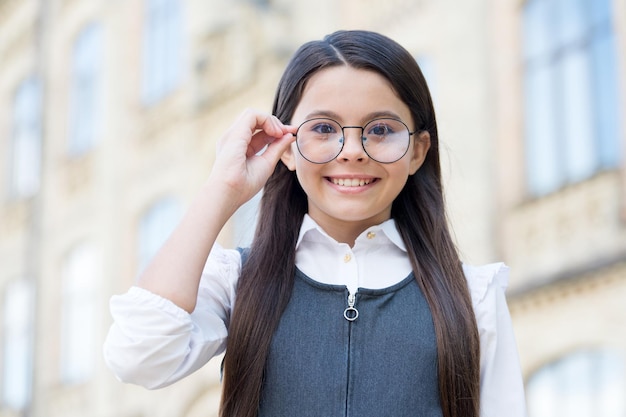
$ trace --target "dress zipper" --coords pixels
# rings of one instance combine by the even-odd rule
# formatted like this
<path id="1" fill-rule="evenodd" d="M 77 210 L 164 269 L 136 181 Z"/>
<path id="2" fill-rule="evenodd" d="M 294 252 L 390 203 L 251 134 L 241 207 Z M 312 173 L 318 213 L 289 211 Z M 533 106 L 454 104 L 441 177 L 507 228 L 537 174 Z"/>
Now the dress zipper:
<path id="1" fill-rule="evenodd" d="M 356 300 L 356 292 L 351 294 L 348 290 L 347 302 L 348 304 L 343 313 L 344 317 L 349 323 L 347 324 L 348 328 L 347 341 L 347 372 L 346 395 L 346 400 L 344 416 L 348 416 L 351 414 L 350 409 L 351 363 L 352 339 L 352 332 L 353 328 L 352 323 L 359 317 L 359 311 L 355 308 Z"/>
<path id="2" fill-rule="evenodd" d="M 351 322 L 357 319 L 359 315 L 358 311 L 355 307 L 356 297 L 356 293 L 352 294 L 353 293 L 349 293 L 347 299 L 348 303 L 348 307 L 344 310 L 344 318 L 349 321 Z"/>

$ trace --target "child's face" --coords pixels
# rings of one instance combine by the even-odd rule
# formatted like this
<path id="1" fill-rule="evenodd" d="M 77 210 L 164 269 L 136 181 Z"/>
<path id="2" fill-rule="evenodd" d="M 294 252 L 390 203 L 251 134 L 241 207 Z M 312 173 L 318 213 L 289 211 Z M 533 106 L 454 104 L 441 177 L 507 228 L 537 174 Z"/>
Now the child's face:
<path id="1" fill-rule="evenodd" d="M 412 135 L 408 152 L 394 163 L 379 163 L 369 157 L 362 146 L 360 129 L 348 128 L 344 132 L 345 136 L 343 149 L 336 158 L 327 163 L 317 164 L 307 161 L 300 153 L 295 143 L 283 156 L 283 161 L 289 169 L 295 170 L 299 181 L 308 197 L 308 214 L 329 233 L 333 235 L 332 231 L 348 228 L 361 231 L 390 218 L 392 203 L 404 186 L 409 175 L 415 173 L 424 161 L 429 145 L 428 133 Z M 338 66 L 319 71 L 308 81 L 301 100 L 294 113 L 291 124 L 297 126 L 310 119 L 319 117 L 333 119 L 343 126 L 364 126 L 373 119 L 383 117 L 399 119 L 407 125 L 410 131 L 414 131 L 415 127 L 409 109 L 393 90 L 390 84 L 384 77 L 372 71 L 356 69 L 346 66 Z"/>

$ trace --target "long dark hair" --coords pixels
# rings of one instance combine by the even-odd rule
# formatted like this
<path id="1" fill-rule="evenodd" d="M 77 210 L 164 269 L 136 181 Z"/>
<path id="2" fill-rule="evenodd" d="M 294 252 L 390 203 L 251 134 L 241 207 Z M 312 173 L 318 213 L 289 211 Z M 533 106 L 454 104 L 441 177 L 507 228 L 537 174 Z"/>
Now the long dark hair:
<path id="1" fill-rule="evenodd" d="M 456 249 L 448 230 L 441 180 L 437 129 L 433 105 L 425 80 L 414 58 L 401 46 L 383 35 L 364 31 L 340 31 L 327 36 L 324 40 L 309 42 L 299 49 L 289 63 L 279 84 L 272 112 L 285 123 L 289 123 L 309 78 L 322 68 L 343 65 L 375 71 L 388 79 L 397 94 L 410 109 L 415 127 L 429 132 L 431 145 L 423 164 L 416 174 L 411 176 L 393 204 L 391 214 L 406 245 L 416 278 L 429 303 L 435 327 L 438 355 L 439 392 L 444 417 L 479 417 L 479 338 L 469 292 Z M 295 246 L 301 224 L 307 209 L 307 198 L 294 173 L 279 162 L 264 188 L 257 228 L 250 252 L 239 279 L 235 306 L 230 321 L 227 351 L 225 355 L 221 417 L 253 417 L 257 415 L 263 382 L 264 369 L 272 337 L 292 292 L 295 269 Z"/>

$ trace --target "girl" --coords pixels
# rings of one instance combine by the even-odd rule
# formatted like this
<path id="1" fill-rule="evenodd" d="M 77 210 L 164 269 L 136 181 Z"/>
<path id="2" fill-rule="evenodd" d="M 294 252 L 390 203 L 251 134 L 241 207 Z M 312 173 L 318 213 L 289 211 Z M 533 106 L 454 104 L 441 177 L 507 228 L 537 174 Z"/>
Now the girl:
<path id="1" fill-rule="evenodd" d="M 246 110 L 219 142 L 216 161 L 208 180 L 175 231 L 129 293 L 111 298 L 111 310 L 114 320 L 104 347 L 106 362 L 121 380 L 155 388 L 170 384 L 203 366 L 210 358 L 224 351 L 221 417 L 286 416 L 436 416 L 451 417 L 524 416 L 523 386 L 504 291 L 508 271 L 501 263 L 473 269 L 461 264 L 447 226 L 440 175 L 437 130 L 432 102 L 424 79 L 413 57 L 394 41 L 370 31 L 340 31 L 298 49 L 279 83 L 272 114 Z M 250 250 L 226 250 L 214 241 L 231 214 L 264 187 L 256 233 Z"/>

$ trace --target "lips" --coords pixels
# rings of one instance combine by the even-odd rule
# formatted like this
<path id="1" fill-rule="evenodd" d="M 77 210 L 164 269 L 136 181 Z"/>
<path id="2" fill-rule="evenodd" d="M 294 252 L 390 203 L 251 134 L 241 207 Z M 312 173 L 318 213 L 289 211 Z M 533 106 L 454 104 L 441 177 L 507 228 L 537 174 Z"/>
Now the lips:
<path id="1" fill-rule="evenodd" d="M 347 187 L 361 187 L 370 184 L 374 179 L 344 178 L 331 178 L 331 181 L 336 185 Z"/>

